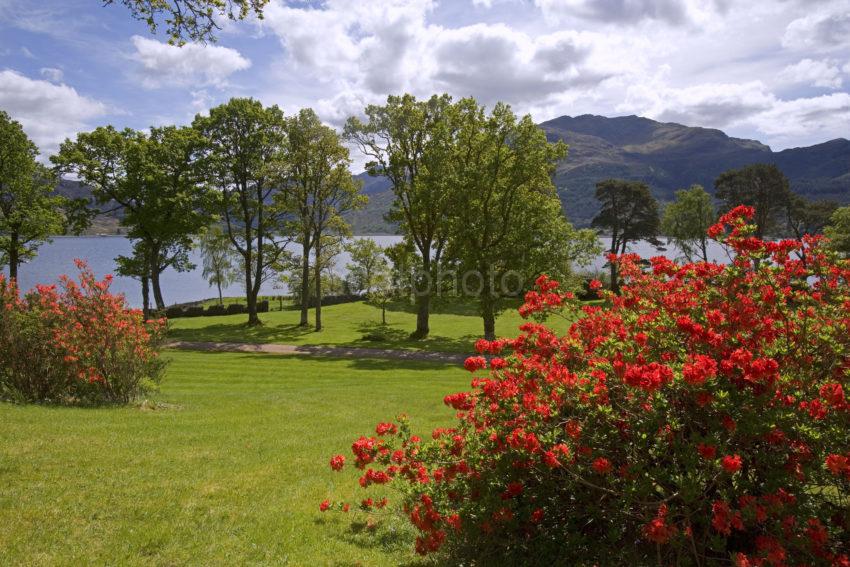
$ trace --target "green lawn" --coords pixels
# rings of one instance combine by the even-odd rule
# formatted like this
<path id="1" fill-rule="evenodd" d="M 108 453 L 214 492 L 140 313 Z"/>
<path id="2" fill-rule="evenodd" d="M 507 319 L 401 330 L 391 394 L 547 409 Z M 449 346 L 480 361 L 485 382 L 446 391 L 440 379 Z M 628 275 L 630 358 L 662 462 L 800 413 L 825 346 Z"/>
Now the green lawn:
<path id="1" fill-rule="evenodd" d="M 298 326 L 300 311 L 290 304 L 284 304 L 284 309 L 259 315 L 264 326 L 252 328 L 245 327 L 246 315 L 238 315 L 174 319 L 169 322 L 169 338 L 191 341 L 215 341 L 309 345 L 339 345 L 343 346 L 403 349 L 419 349 L 448 352 L 471 352 L 473 342 L 483 335 L 483 324 L 474 302 L 447 301 L 435 301 L 430 319 L 431 335 L 423 341 L 413 341 L 408 338 L 415 325 L 416 315 L 413 306 L 406 304 L 395 304 L 387 312 L 387 326 L 381 326 L 381 309 L 359 302 L 323 307 L 322 312 L 324 330 L 317 333 L 311 327 L 303 328 Z M 513 337 L 518 334 L 517 328 L 523 321 L 516 309 L 519 304 L 517 300 L 497 318 L 496 331 L 499 336 Z M 554 316 L 548 323 L 560 331 L 565 331 L 568 325 L 565 319 Z M 277 302 L 273 302 L 272 309 L 277 309 Z M 313 323 L 313 309 L 309 320 Z"/>
<path id="2" fill-rule="evenodd" d="M 300 358 L 242 354 L 169 352 L 170 366 L 155 408 L 137 407 L 91 409 L 0 404 L 0 565 L 244 565 L 385 565 L 418 564 L 412 552 L 409 527 L 396 517 L 384 520 L 375 535 L 351 527 L 348 516 L 318 513 L 318 503 L 326 497 L 362 498 L 365 492 L 356 486 L 356 470 L 332 474 L 326 462 L 336 452 L 350 455 L 350 443 L 359 433 L 368 434 L 377 422 L 404 410 L 421 433 L 452 420 L 452 412 L 440 403 L 444 394 L 466 388 L 469 377 L 461 368 L 437 364 L 391 361 Z M 328 336 L 334 332 L 330 316 Z"/>

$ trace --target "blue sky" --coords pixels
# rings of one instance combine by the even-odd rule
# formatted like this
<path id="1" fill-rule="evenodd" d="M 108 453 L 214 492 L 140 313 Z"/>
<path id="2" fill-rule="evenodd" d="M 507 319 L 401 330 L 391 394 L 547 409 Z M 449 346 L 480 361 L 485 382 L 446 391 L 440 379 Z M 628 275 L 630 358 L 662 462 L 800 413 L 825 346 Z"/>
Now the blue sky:
<path id="1" fill-rule="evenodd" d="M 776 149 L 813 144 L 850 135 L 850 0 L 382 0 L 270 1 L 265 20 L 226 24 L 216 45 L 167 46 L 163 34 L 153 35 L 120 5 L 103 7 L 100 0 L 0 0 L 0 107 L 18 119 L 47 156 L 64 138 L 103 124 L 143 128 L 153 125 L 190 122 L 193 116 L 233 96 L 251 96 L 290 112 L 311 105 L 327 123 L 338 127 L 366 104 L 383 101 L 389 93 L 472 95 L 489 104 L 501 99 L 540 121 L 566 114 L 641 115 L 661 120 L 722 129 L 731 135 L 759 139 Z"/>

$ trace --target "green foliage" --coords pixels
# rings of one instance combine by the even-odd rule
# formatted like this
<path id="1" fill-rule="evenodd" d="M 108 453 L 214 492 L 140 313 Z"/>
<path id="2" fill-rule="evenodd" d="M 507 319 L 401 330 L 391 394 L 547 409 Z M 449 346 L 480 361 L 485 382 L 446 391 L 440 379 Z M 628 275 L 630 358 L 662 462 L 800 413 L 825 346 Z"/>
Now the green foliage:
<path id="1" fill-rule="evenodd" d="M 665 208 L 661 222 L 660 231 L 680 249 L 688 261 L 694 261 L 698 259 L 708 262 L 708 239 L 707 234 L 708 228 L 716 221 L 716 213 L 712 198 L 700 185 L 693 185 L 690 189 L 676 191 L 676 200 Z"/>
<path id="2" fill-rule="evenodd" d="M 791 194 L 789 181 L 778 167 L 772 164 L 755 164 L 739 169 L 735 169 L 724 172 L 715 181 L 716 197 L 724 202 L 724 212 L 740 205 L 753 206 L 755 210 L 756 237 L 761 238 L 778 228 L 778 221 L 788 206 Z"/>
<path id="3" fill-rule="evenodd" d="M 592 222 L 593 227 L 611 231 L 611 242 L 609 254 L 625 254 L 629 243 L 639 240 L 645 240 L 658 245 L 657 237 L 660 227 L 658 204 L 645 183 L 612 179 L 596 183 L 596 198 L 601 204 L 601 209 Z M 617 291 L 619 287 L 616 263 L 610 262 L 611 289 Z"/>
<path id="4" fill-rule="evenodd" d="M 371 238 L 360 238 L 351 240 L 344 248 L 350 254 L 352 262 L 346 266 L 349 281 L 353 292 L 371 294 L 379 278 L 387 281 L 381 284 L 389 289 L 388 284 L 392 282 L 389 273 L 389 266 L 382 247 Z"/>
<path id="5" fill-rule="evenodd" d="M 830 218 L 829 223 L 824 230 L 824 234 L 830 241 L 830 247 L 842 254 L 846 257 L 850 257 L 850 206 L 846 206 L 838 208 L 834 211 Z"/>
<path id="6" fill-rule="evenodd" d="M 565 219 L 550 176 L 557 162 L 566 155 L 567 147 L 562 143 L 551 144 L 528 115 L 518 119 L 508 105 L 497 104 L 489 115 L 473 98 L 460 100 L 454 107 L 455 153 L 453 164 L 453 201 L 448 242 L 447 257 L 456 259 L 464 289 L 471 279 L 478 290 L 463 289 L 462 293 L 476 291 L 484 324 L 484 337 L 495 339 L 495 313 L 504 306 L 503 297 L 519 295 L 542 271 L 560 277 L 570 273 L 573 258 L 567 257 L 572 228 Z"/>
<path id="7" fill-rule="evenodd" d="M 182 45 L 188 41 L 197 42 L 216 41 L 215 33 L 221 29 L 219 19 L 226 18 L 233 21 L 245 19 L 253 14 L 259 19 L 263 19 L 263 10 L 269 0 L 103 0 L 104 5 L 114 4 L 118 1 L 128 9 L 134 19 L 144 22 L 153 34 L 163 22 L 167 27 L 168 43 Z"/>
<path id="8" fill-rule="evenodd" d="M 790 234 L 797 239 L 801 239 L 806 234 L 814 235 L 821 234 L 826 226 L 830 221 L 830 217 L 839 207 L 837 202 L 823 200 L 813 201 L 795 194 L 791 194 L 786 205 L 786 219 Z"/>
<path id="9" fill-rule="evenodd" d="M 239 273 L 235 266 L 235 253 L 227 236 L 219 224 L 214 224 L 203 231 L 200 236 L 198 244 L 203 260 L 203 276 L 211 286 L 216 286 L 219 298 L 219 304 L 223 305 L 222 290 L 239 280 Z"/>
<path id="10" fill-rule="evenodd" d="M 160 286 L 160 276 L 168 267 L 182 272 L 195 267 L 187 260 L 193 237 L 207 223 L 207 217 L 200 213 L 203 195 L 197 188 L 200 181 L 196 159 L 203 140 L 192 128 L 169 126 L 151 129 L 149 134 L 131 129 L 117 130 L 110 125 L 87 133 L 79 133 L 75 140 L 65 139 L 57 155 L 50 157 L 58 171 L 74 174 L 91 188 L 97 203 L 102 207 L 117 204 L 125 212 L 120 224 L 127 228 L 127 236 L 136 242 L 133 258 L 120 258 L 119 263 L 125 274 L 150 280 L 158 310 L 166 305 Z"/>
<path id="11" fill-rule="evenodd" d="M 70 204 L 68 200 L 54 193 L 56 182 L 55 176 L 46 168 L 36 162 L 37 148 L 29 139 L 18 122 L 11 119 L 7 113 L 0 111 L 0 266 L 9 265 L 11 277 L 16 280 L 20 264 L 35 256 L 40 245 L 48 241 L 51 235 L 65 231 L 66 219 L 62 209 Z"/>
<path id="12" fill-rule="evenodd" d="M 273 266 L 280 261 L 291 238 L 286 232 L 287 209 L 278 197 L 285 177 L 286 151 L 287 146 L 286 123 L 282 111 L 276 105 L 266 108 L 257 100 L 246 98 L 234 98 L 225 103 L 211 109 L 208 116 L 197 115 L 192 126 L 204 136 L 202 155 L 197 164 L 204 173 L 204 181 L 213 188 L 206 203 L 207 214 L 222 219 L 229 239 L 242 258 L 241 267 L 245 285 L 249 325 L 259 324 L 256 309 L 257 298 L 262 283 L 273 275 Z"/>
<path id="13" fill-rule="evenodd" d="M 450 95 L 432 96 L 429 100 L 418 101 L 414 96 L 408 94 L 401 96 L 389 96 L 385 105 L 370 105 L 365 108 L 366 122 L 352 116 L 346 124 L 344 134 L 369 160 L 365 166 L 370 175 L 383 175 L 390 180 L 395 198 L 389 217 L 398 223 L 406 237 L 417 247 L 421 264 L 420 292 L 417 297 L 419 312 L 414 335 L 420 338 L 427 336 L 429 331 L 428 320 L 431 292 L 427 284 L 433 276 L 433 268 L 437 266 L 448 235 L 448 217 L 451 211 L 453 190 L 451 171 L 453 166 L 452 119 L 454 111 Z"/>

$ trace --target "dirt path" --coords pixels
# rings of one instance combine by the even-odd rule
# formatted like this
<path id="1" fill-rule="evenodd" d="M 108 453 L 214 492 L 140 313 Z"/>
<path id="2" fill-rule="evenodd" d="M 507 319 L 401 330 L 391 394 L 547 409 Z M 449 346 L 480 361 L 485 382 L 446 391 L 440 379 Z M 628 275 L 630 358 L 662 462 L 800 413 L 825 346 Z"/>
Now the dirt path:
<path id="1" fill-rule="evenodd" d="M 165 346 L 170 348 L 205 351 L 262 353 L 282 355 L 305 355 L 344 358 L 371 358 L 404 360 L 425 361 L 445 363 L 463 363 L 467 355 L 455 353 L 429 352 L 425 351 L 348 347 L 304 345 L 268 344 L 226 342 L 208 342 L 170 341 Z"/>

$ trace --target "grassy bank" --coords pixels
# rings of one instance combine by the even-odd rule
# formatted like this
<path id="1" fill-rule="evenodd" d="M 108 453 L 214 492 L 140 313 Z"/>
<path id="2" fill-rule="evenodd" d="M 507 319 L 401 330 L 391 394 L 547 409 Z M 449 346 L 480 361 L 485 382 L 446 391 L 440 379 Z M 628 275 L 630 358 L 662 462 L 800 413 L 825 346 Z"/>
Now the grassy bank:
<path id="1" fill-rule="evenodd" d="M 375 535 L 349 528 L 348 517 L 318 513 L 317 504 L 326 497 L 363 498 L 352 471 L 332 475 L 326 461 L 334 452 L 346 453 L 356 435 L 369 433 L 376 422 L 405 410 L 421 433 L 450 420 L 453 412 L 441 404 L 443 394 L 465 388 L 469 375 L 456 367 L 396 361 L 309 359 L 255 355 L 175 352 L 165 354 L 172 362 L 154 410 L 141 407 L 85 409 L 0 404 L 0 565 L 181 565 L 273 564 L 278 565 L 383 565 L 416 564 L 403 521 L 386 521 Z"/>
<path id="2" fill-rule="evenodd" d="M 312 327 L 298 327 L 300 312 L 295 306 L 285 303 L 283 310 L 260 314 L 264 326 L 252 328 L 245 327 L 246 315 L 238 315 L 175 319 L 169 322 L 169 338 L 192 341 L 221 341 L 310 345 L 328 345 L 406 349 L 419 349 L 448 352 L 471 352 L 474 341 L 483 335 L 483 324 L 474 302 L 444 301 L 435 303 L 430 320 L 431 335 L 423 341 L 413 341 L 408 338 L 411 331 L 415 328 L 416 316 L 413 306 L 397 302 L 387 310 L 387 326 L 381 325 L 381 309 L 360 302 L 322 307 L 323 331 L 315 332 Z M 523 320 L 516 311 L 520 302 L 516 301 L 497 318 L 496 329 L 498 336 L 514 336 Z M 569 322 L 554 316 L 548 323 L 554 328 L 564 332 Z M 312 325 L 314 314 L 310 309 L 310 320 Z M 278 304 L 274 302 L 271 309 L 278 309 Z"/>

